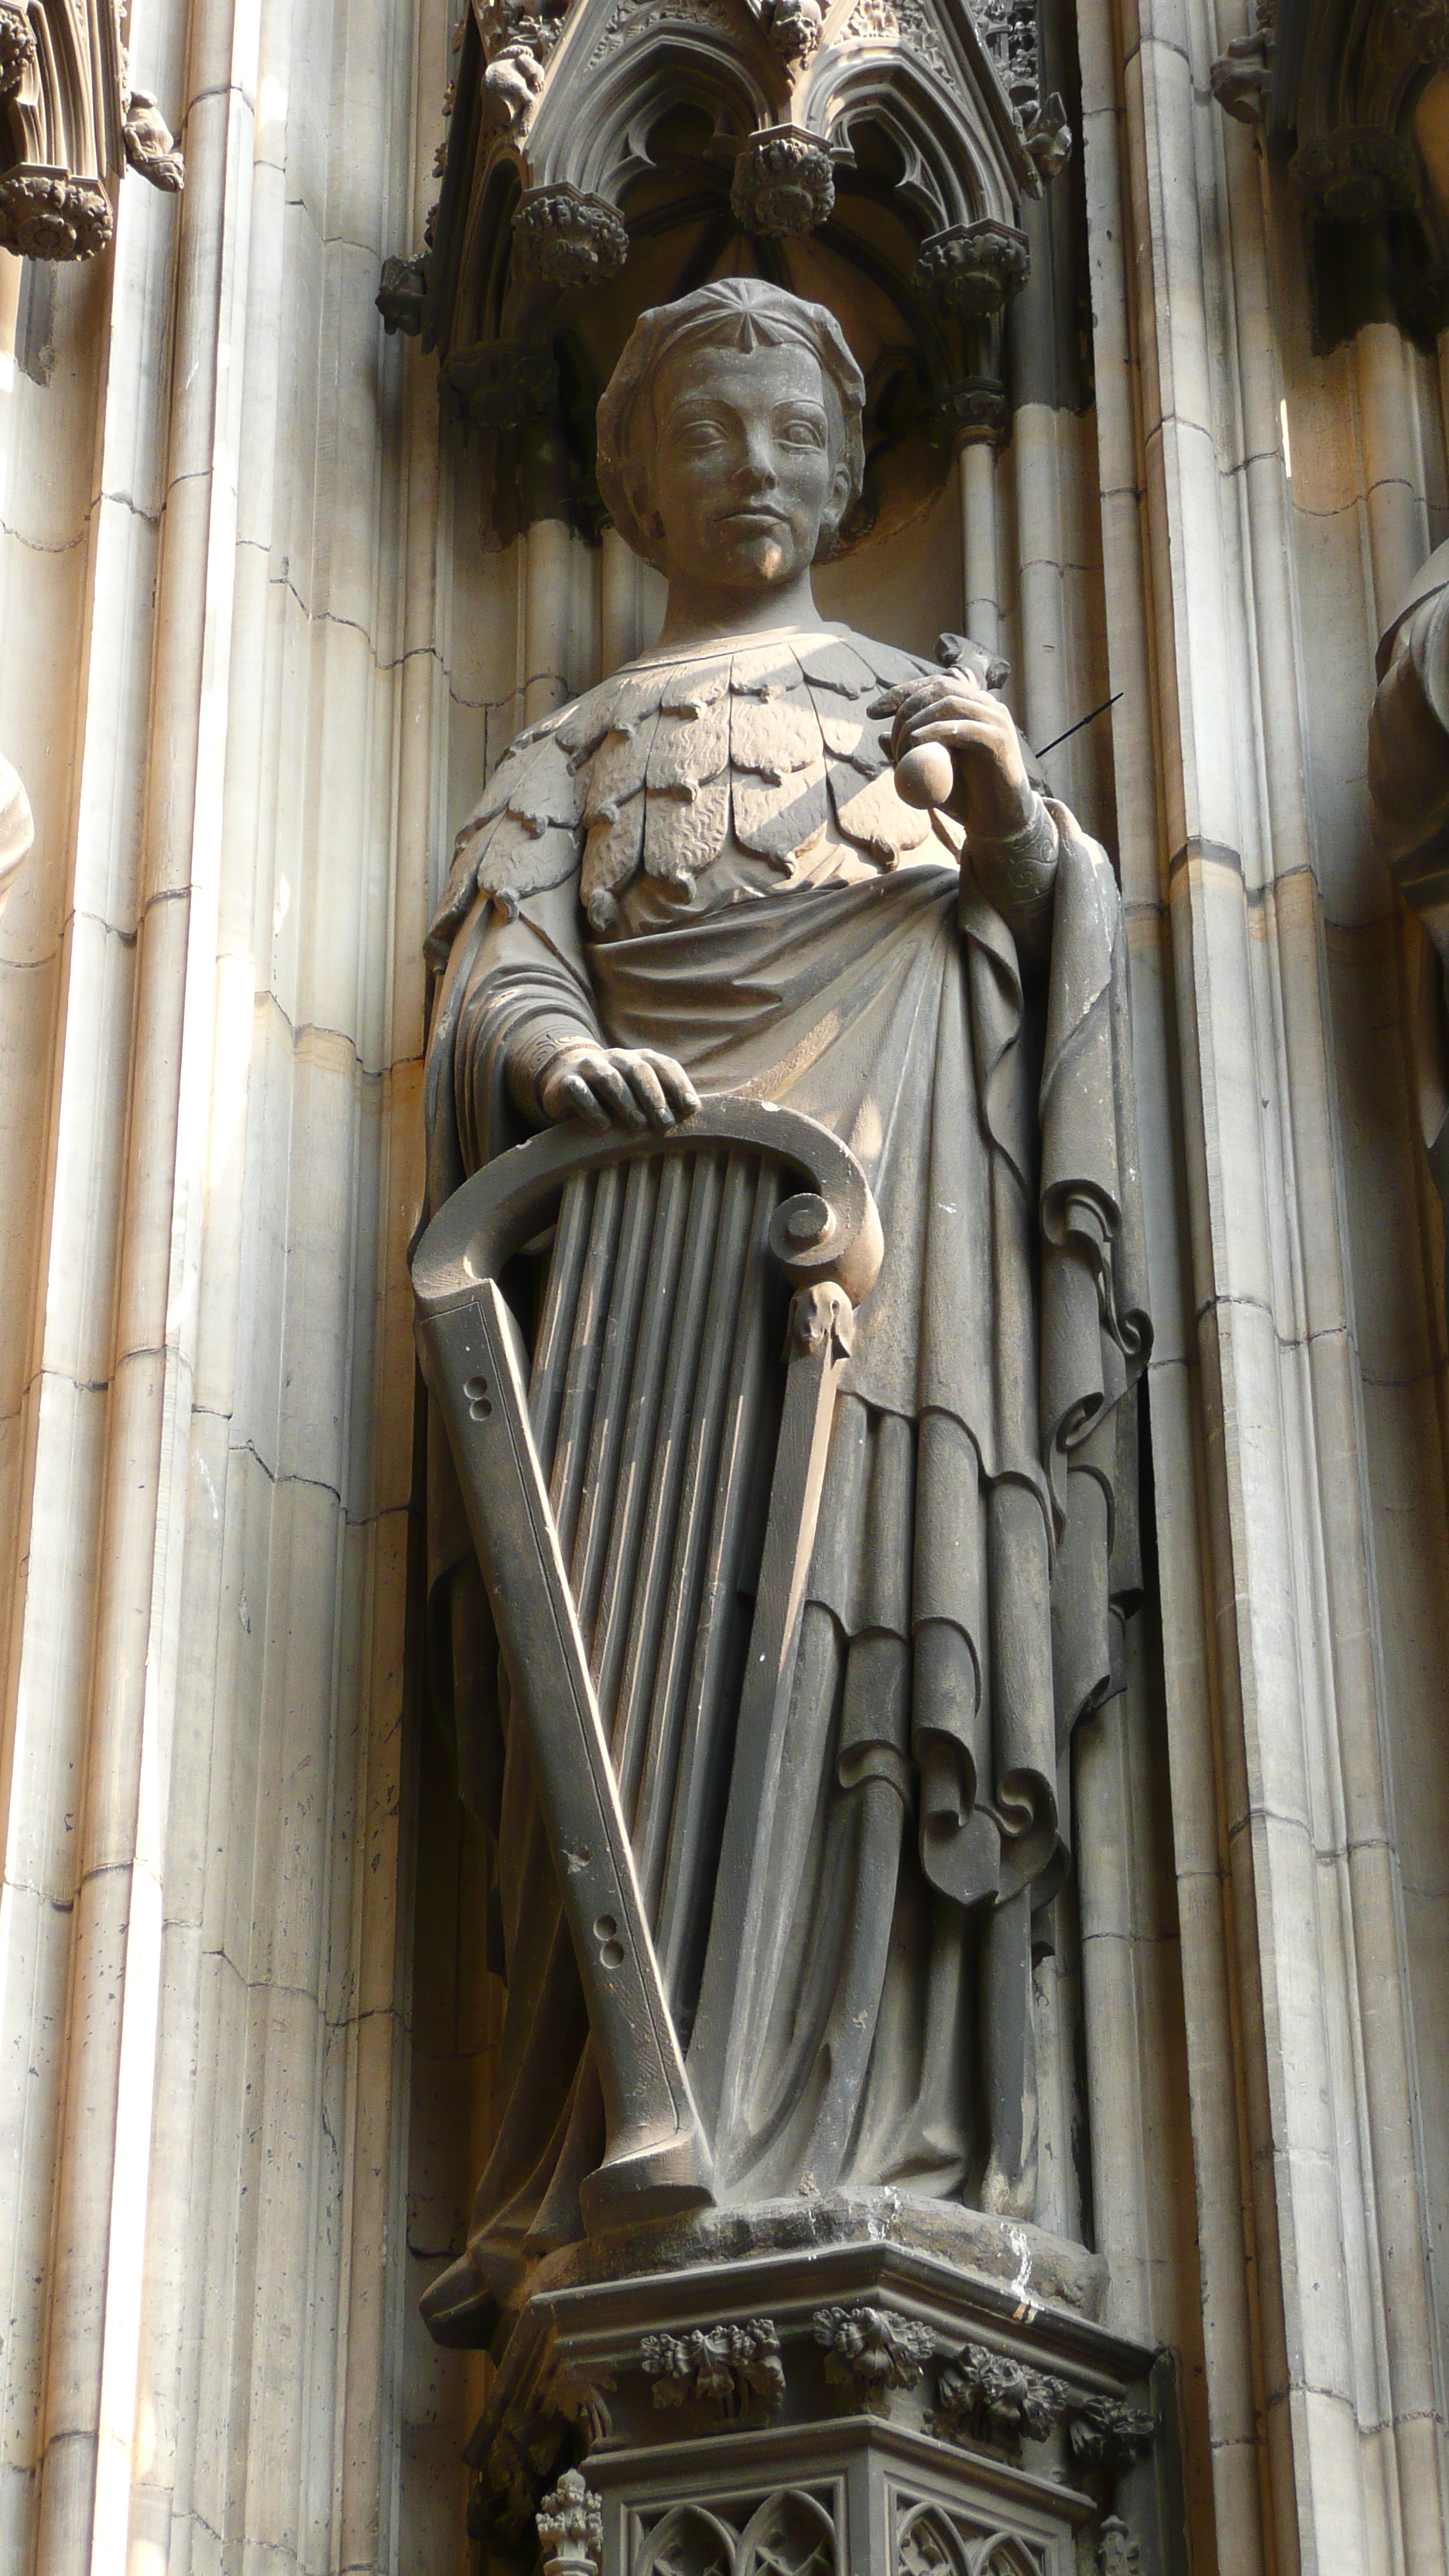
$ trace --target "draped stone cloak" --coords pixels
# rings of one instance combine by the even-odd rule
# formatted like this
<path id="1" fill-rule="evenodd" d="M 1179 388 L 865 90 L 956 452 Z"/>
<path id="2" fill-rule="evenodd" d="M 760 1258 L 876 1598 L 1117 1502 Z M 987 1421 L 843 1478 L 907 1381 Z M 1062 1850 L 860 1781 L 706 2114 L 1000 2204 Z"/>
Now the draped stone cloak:
<path id="1" fill-rule="evenodd" d="M 716 2141 L 720 2192 L 736 2202 L 866 2183 L 1014 2209 L 1011 2144 L 992 2137 L 979 2069 L 991 2046 L 991 1927 L 1040 1921 L 1067 1863 L 1066 1750 L 1074 1724 L 1113 1691 L 1120 1620 L 1136 1601 L 1134 1383 L 1149 1351 L 1120 902 L 1106 855 L 1053 805 L 1060 846 L 1046 962 L 1025 979 L 1008 890 L 988 885 L 954 826 L 901 803 L 869 705 L 882 687 L 936 667 L 839 628 L 645 660 L 520 736 L 464 830 L 429 949 L 440 977 L 427 1073 L 430 1207 L 525 1130 L 507 1083 L 507 1050 L 540 1020 L 677 1057 L 703 1093 L 746 1092 L 807 1113 L 849 1142 L 878 1199 L 886 1251 L 837 1397 L 780 1809 L 770 1820 L 780 1894 L 748 2098 L 733 2135 Z M 580 2234 L 576 2188 L 601 2148 L 584 2013 L 523 1750 L 515 1741 L 450 1461 L 439 1437 L 428 1452 L 434 1666 L 452 1705 L 463 1770 L 495 1836 L 498 1962 L 508 1982 L 496 2142 L 477 2197 L 467 2255 L 429 2296 L 434 2332 L 472 2341 L 538 2253 Z M 668 1783 L 631 1819 L 654 1930 L 685 2037 L 699 1982 L 666 1921 Z M 707 1940 L 711 1886 L 672 1892 Z"/>

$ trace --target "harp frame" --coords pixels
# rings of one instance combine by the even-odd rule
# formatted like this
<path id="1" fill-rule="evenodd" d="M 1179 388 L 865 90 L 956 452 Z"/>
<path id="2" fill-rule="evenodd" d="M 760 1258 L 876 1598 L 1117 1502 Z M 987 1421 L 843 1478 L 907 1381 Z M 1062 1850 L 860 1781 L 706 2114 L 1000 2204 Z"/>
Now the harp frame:
<path id="1" fill-rule="evenodd" d="M 595 2044 L 605 2110 L 606 2154 L 582 2193 L 585 2223 L 594 2234 L 714 2200 L 713 2127 L 725 2108 L 765 1891 L 757 1825 L 779 1774 L 837 1381 L 851 1345 L 854 1310 L 874 1285 L 883 1251 L 879 1214 L 862 1170 L 845 1144 L 809 1117 L 747 1096 L 722 1095 L 670 1130 L 600 1134 L 575 1121 L 546 1130 L 492 1161 L 456 1191 L 423 1233 L 412 1263 L 418 1343 L 425 1379 L 442 1412 L 532 1767 Z M 708 1966 L 687 2067 L 657 1959 L 621 1799 L 529 1411 L 527 1350 L 499 1283 L 510 1259 L 538 1233 L 569 1180 L 613 1166 L 704 1149 L 749 1150 L 798 1183 L 770 1223 L 770 1250 L 793 1289 L 784 1396 L 726 1810 Z"/>

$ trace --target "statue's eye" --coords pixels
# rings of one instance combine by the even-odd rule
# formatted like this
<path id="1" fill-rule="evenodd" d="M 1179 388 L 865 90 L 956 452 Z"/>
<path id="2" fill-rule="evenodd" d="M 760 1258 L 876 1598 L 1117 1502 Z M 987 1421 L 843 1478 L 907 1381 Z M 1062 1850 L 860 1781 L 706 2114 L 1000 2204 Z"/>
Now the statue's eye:
<path id="1" fill-rule="evenodd" d="M 824 425 L 807 415 L 788 416 L 778 427 L 778 434 L 783 445 L 802 449 L 819 449 L 826 443 Z"/>

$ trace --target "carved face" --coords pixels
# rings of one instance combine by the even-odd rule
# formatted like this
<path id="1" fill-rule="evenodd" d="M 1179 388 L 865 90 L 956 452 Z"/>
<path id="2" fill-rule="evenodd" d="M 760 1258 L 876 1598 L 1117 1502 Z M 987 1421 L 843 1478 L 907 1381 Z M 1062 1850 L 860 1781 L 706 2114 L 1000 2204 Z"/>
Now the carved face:
<path id="1" fill-rule="evenodd" d="M 797 578 L 815 558 L 823 528 L 836 526 L 851 496 L 837 403 L 812 352 L 795 342 L 772 347 L 687 347 L 663 363 L 654 390 L 656 441 L 650 497 L 666 569 L 685 571 L 694 579 L 745 592 L 776 588 Z"/>

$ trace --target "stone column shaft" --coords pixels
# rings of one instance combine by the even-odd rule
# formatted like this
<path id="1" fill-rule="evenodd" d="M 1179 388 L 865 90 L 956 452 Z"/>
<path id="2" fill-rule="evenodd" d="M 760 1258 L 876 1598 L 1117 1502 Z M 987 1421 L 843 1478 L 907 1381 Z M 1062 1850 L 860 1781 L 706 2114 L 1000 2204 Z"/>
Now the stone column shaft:
<path id="1" fill-rule="evenodd" d="M 965 632 L 991 652 L 999 650 L 1001 617 L 994 446 L 988 438 L 969 439 L 960 452 L 959 469 L 961 492 Z"/>
<path id="2" fill-rule="evenodd" d="M 1240 128 L 1213 122 L 1203 75 L 1214 30 L 1197 0 L 1154 0 L 1126 30 L 1106 6 L 1083 12 L 1090 155 L 1125 142 L 1124 263 L 1141 366 L 1140 422 L 1129 475 L 1146 505 L 1146 622 L 1166 804 L 1164 841 L 1194 1323 L 1182 1360 L 1201 1371 L 1206 1444 L 1169 1487 L 1157 1441 L 1161 1346 L 1152 1395 L 1179 1865 L 1197 1842 L 1205 1910 L 1201 1951 L 1183 1950 L 1201 2193 L 1220 2174 L 1223 2260 L 1203 2233 L 1205 2322 L 1221 2563 L 1300 2565 L 1443 2565 L 1444 2521 L 1396 1857 L 1385 1773 L 1380 1629 L 1325 995 L 1323 936 L 1304 797 L 1300 659 L 1260 165 Z M 1215 1638 L 1208 1696 L 1192 1670 L 1196 1607 L 1186 1580 L 1197 1556 Z M 1109 630 L 1141 553 L 1109 537 Z M 1103 462 L 1104 520 L 1110 527 L 1129 466 L 1126 438 Z M 1229 1985 L 1220 1995 L 1213 1881 L 1226 1870 Z M 1099 338 L 1097 379 L 1104 410 L 1130 380 Z M 1098 217 L 1093 260 L 1112 263 L 1115 236 Z M 1235 2093 L 1240 2145 L 1221 2117 Z"/>

